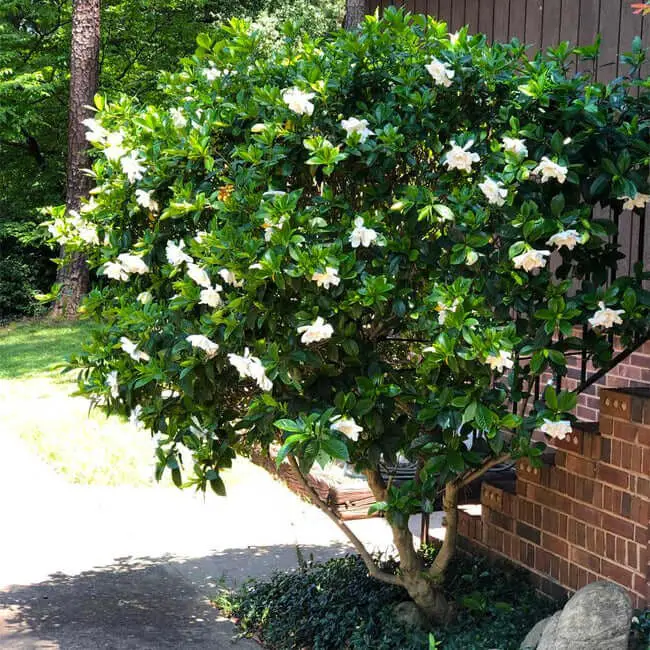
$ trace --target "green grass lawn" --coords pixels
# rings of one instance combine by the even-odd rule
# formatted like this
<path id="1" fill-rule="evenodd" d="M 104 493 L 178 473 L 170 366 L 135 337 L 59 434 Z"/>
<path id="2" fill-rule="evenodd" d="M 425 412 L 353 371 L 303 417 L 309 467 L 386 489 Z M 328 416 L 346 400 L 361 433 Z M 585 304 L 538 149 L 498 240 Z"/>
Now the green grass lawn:
<path id="1" fill-rule="evenodd" d="M 76 388 L 73 373 L 61 374 L 60 365 L 67 356 L 77 352 L 91 327 L 84 323 L 53 323 L 46 321 L 29 321 L 0 328 L 0 442 L 3 436 L 17 435 L 36 453 L 51 465 L 69 481 L 82 484 L 143 486 L 153 484 L 153 449 L 148 433 L 137 430 L 127 422 L 117 417 L 108 418 L 97 409 L 89 413 L 89 402 L 84 398 L 71 396 Z"/>
<path id="2" fill-rule="evenodd" d="M 41 321 L 24 321 L 0 328 L 0 379 L 23 379 L 31 377 L 41 377 L 59 372 L 54 366 L 61 363 L 68 356 L 80 350 L 81 342 L 90 328 L 88 324 L 79 322 L 73 323 L 68 322 L 60 323 Z"/>

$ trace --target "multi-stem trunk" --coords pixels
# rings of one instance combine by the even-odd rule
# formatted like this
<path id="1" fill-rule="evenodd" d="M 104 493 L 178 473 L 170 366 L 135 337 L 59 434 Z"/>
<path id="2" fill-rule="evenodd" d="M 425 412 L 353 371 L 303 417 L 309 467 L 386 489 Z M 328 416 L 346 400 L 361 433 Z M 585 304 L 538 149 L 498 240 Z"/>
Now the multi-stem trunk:
<path id="1" fill-rule="evenodd" d="M 83 120 L 90 116 L 90 110 L 98 85 L 100 34 L 100 0 L 74 0 L 73 5 L 70 72 L 68 147 L 66 194 L 66 207 L 68 211 L 79 209 L 82 197 L 88 194 L 91 183 L 84 170 L 90 167 Z M 89 275 L 84 256 L 76 253 L 66 265 L 60 267 L 57 274 L 57 282 L 62 286 L 60 297 L 53 309 L 52 315 L 56 317 L 74 317 L 82 299 L 88 288 Z"/>

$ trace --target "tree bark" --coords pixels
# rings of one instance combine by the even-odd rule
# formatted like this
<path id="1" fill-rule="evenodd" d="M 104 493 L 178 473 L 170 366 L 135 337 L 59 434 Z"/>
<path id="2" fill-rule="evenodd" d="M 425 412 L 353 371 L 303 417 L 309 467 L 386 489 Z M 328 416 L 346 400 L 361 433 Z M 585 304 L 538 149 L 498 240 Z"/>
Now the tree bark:
<path id="1" fill-rule="evenodd" d="M 346 0 L 346 10 L 344 22 L 344 29 L 353 29 L 361 23 L 366 13 L 366 0 Z"/>
<path id="2" fill-rule="evenodd" d="M 448 561 L 444 565 L 442 572 L 433 572 L 425 567 L 423 557 L 417 552 L 412 534 L 408 528 L 402 528 L 391 524 L 394 543 L 400 558 L 400 576 L 402 585 L 429 622 L 437 624 L 446 624 L 452 616 L 453 608 L 446 598 L 443 591 L 442 580 Z M 381 476 L 378 471 L 366 470 L 365 474 L 370 488 L 378 502 L 385 500 L 386 492 Z M 453 544 L 456 544 L 454 535 Z M 443 549 L 447 541 L 446 537 Z M 453 551 L 449 558 L 453 557 Z"/>
<path id="3" fill-rule="evenodd" d="M 90 166 L 83 120 L 90 116 L 91 112 L 88 106 L 92 106 L 98 83 L 100 40 L 100 0 L 73 0 L 72 32 L 70 70 L 68 146 L 66 193 L 66 211 L 78 210 L 83 196 L 87 195 L 91 187 L 91 179 L 82 171 Z M 88 291 L 89 274 L 84 255 L 74 254 L 68 264 L 60 267 L 57 273 L 57 283 L 62 285 L 61 294 L 53 309 L 52 315 L 56 317 L 75 317 L 83 296 Z"/>

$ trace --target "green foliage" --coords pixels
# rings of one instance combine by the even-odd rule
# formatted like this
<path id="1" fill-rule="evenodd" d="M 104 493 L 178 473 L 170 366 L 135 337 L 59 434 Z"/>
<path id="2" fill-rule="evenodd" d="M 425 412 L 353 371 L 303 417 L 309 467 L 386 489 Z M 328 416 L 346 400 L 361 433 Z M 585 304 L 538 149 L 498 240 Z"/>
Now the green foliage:
<path id="1" fill-rule="evenodd" d="M 291 650 L 308 647 L 318 650 L 422 650 L 429 647 L 429 634 L 422 630 L 404 628 L 393 619 L 390 608 L 404 599 L 404 591 L 369 578 L 362 562 L 356 556 L 331 560 L 294 573 L 277 574 L 267 581 L 250 581 L 229 599 L 229 610 L 245 633 L 259 635 L 266 646 L 275 650 Z M 491 567 L 485 560 L 460 558 L 451 567 L 445 587 L 448 596 L 459 603 L 458 619 L 450 625 L 433 631 L 438 647 L 448 650 L 513 649 L 518 647 L 530 627 L 553 610 L 553 605 L 537 596 L 523 575 Z M 494 604 L 486 607 L 474 607 L 475 602 Z"/>
<path id="2" fill-rule="evenodd" d="M 33 296 L 37 283 L 36 269 L 32 268 L 18 257 L 9 255 L 0 259 L 0 323 L 16 315 L 25 316 L 32 316 L 37 314 L 39 310 L 38 306 L 34 303 Z"/>
<path id="3" fill-rule="evenodd" d="M 171 470 L 176 483 L 225 491 L 218 474 L 251 445 L 278 442 L 308 470 L 313 463 L 348 457 L 358 469 L 375 468 L 381 457 L 392 463 L 399 452 L 422 464 L 419 480 L 391 489 L 384 507 L 393 526 L 404 526 L 410 515 L 433 503 L 442 483 L 461 479 L 504 451 L 538 464 L 544 445 L 530 442 L 534 428 L 561 438 L 570 428 L 576 395 L 550 387 L 535 401 L 532 386 L 543 372 L 566 375 L 566 355 L 583 353 L 597 366 L 611 358 L 611 332 L 626 342 L 647 331 L 650 294 L 642 289 L 643 271 L 607 284 L 620 253 L 610 241 L 616 226 L 593 218 L 593 205 L 643 204 L 648 198 L 648 94 L 626 94 L 628 83 L 594 84 L 584 77 L 570 78 L 558 53 L 529 59 L 520 43 L 488 45 L 482 36 L 448 36 L 445 25 L 390 9 L 382 20 L 368 16 L 359 34 L 341 31 L 325 39 L 290 38 L 283 47 L 263 57 L 264 43 L 239 19 L 198 40 L 199 48 L 178 73 L 163 75 L 164 106 L 143 106 L 129 98 L 101 104 L 93 129 L 97 189 L 81 220 L 55 212 L 51 227 L 69 247 L 83 248 L 102 279 L 84 306 L 100 326 L 90 347 L 74 363 L 84 370 L 80 390 L 103 398 L 111 410 L 135 411 L 150 430 L 159 434 L 158 472 Z M 512 414 L 512 401 L 531 407 Z M 586 338 L 571 335 L 587 325 Z"/>
<path id="4" fill-rule="evenodd" d="M 637 650 L 650 650 L 650 610 L 638 611 L 632 620 L 632 642 L 631 647 Z"/>
<path id="5" fill-rule="evenodd" d="M 65 171 L 68 81 L 69 73 L 71 0 L 0 0 L 0 158 L 3 162 L 0 173 L 0 250 L 10 246 L 15 255 L 25 262 L 37 261 L 36 286 L 42 292 L 52 281 L 51 250 L 43 246 L 43 233 L 36 227 L 42 220 L 41 207 L 63 203 Z M 280 24 L 291 17 L 300 29 L 319 34 L 340 24 L 343 1 L 302 0 L 289 5 L 278 0 L 247 0 L 235 3 L 219 0 L 107 0 L 102 3 L 102 33 L 100 91 L 109 95 L 120 92 L 139 97 L 143 101 L 162 101 L 157 82 L 160 71 L 173 69 L 199 33 L 233 16 L 249 17 L 263 36 L 268 48 L 275 47 L 280 37 Z M 13 316 L 25 314 L 25 305 L 18 303 L 8 313 Z"/>

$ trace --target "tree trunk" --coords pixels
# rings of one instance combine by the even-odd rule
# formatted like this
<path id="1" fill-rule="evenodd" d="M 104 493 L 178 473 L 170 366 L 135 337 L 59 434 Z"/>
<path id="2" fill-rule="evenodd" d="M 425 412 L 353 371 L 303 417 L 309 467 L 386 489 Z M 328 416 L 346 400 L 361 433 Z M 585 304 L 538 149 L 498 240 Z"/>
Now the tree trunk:
<path id="1" fill-rule="evenodd" d="M 346 0 L 346 12 L 344 22 L 344 29 L 353 29 L 361 23 L 366 13 L 366 0 Z"/>
<path id="2" fill-rule="evenodd" d="M 443 573 L 431 573 L 431 569 L 426 568 L 422 557 L 416 550 L 413 537 L 408 528 L 402 528 L 391 524 L 394 543 L 400 558 L 400 576 L 402 585 L 428 621 L 437 624 L 448 624 L 454 610 L 444 595 L 442 584 Z M 378 471 L 365 470 L 365 474 L 370 488 L 377 501 L 384 501 L 386 497 L 386 490 L 381 477 Z M 455 535 L 452 543 L 455 544 Z M 448 562 L 443 566 L 446 568 Z"/>
<path id="3" fill-rule="evenodd" d="M 70 70 L 68 145 L 66 193 L 66 211 L 79 210 L 81 197 L 87 195 L 92 182 L 83 170 L 90 167 L 90 161 L 87 150 L 83 120 L 90 116 L 90 110 L 98 85 L 100 37 L 100 0 L 73 0 L 72 32 Z M 53 309 L 52 315 L 56 317 L 72 317 L 76 316 L 79 305 L 88 288 L 89 274 L 84 256 L 76 253 L 68 264 L 60 267 L 57 273 L 57 283 L 62 285 L 60 297 Z"/>

